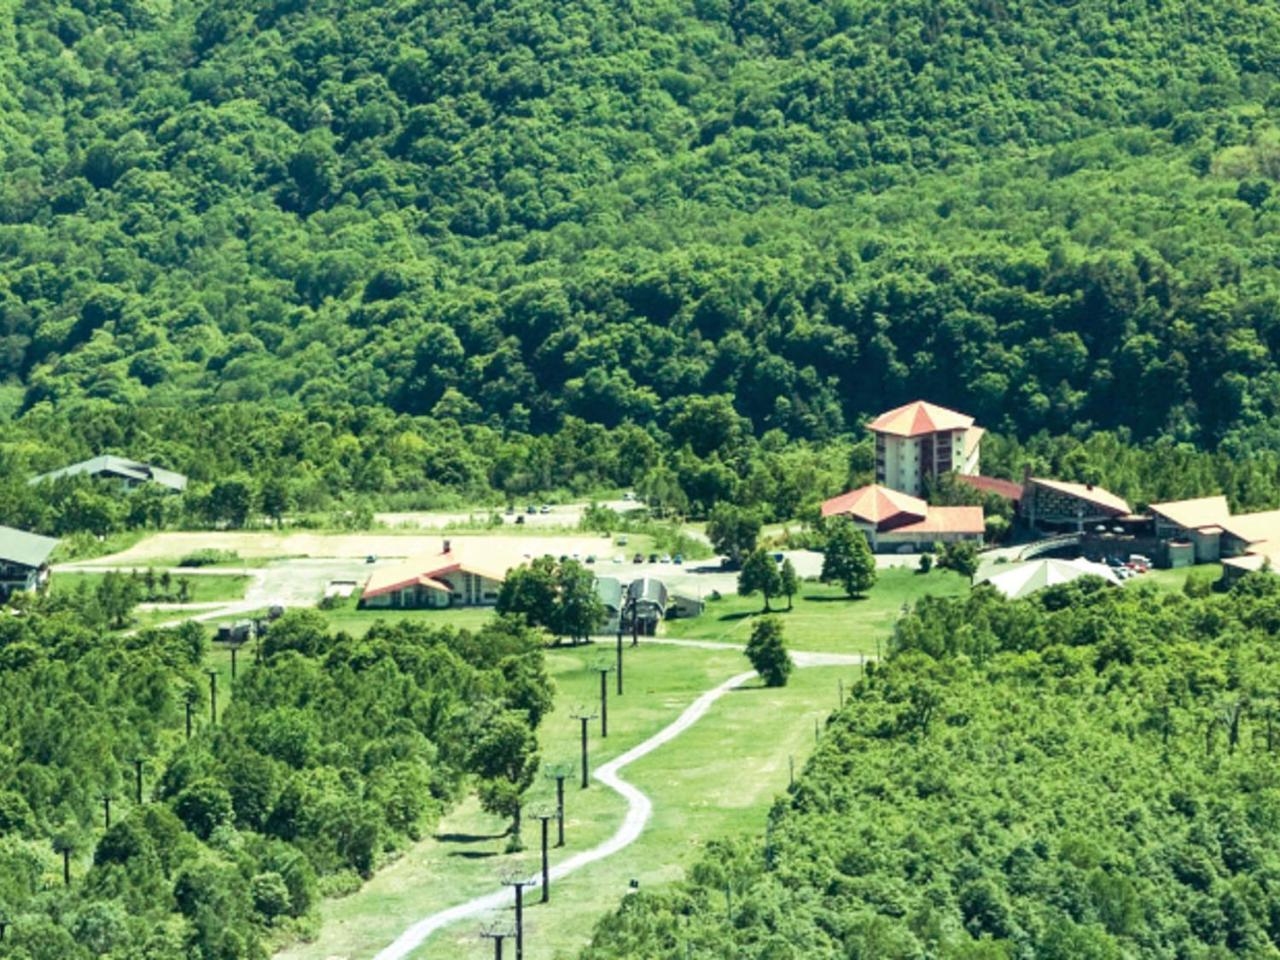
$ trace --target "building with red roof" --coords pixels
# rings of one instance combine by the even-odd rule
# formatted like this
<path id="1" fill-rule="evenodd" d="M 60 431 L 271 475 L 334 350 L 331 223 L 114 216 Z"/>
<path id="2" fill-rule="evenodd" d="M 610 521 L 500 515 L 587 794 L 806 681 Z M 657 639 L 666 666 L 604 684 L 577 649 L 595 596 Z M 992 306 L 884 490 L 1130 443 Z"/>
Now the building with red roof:
<path id="1" fill-rule="evenodd" d="M 468 555 L 475 549 L 461 550 L 445 539 L 441 553 L 417 557 L 376 570 L 367 581 L 360 599 L 360 607 L 404 609 L 491 605 L 495 603 L 508 569 L 515 564 L 505 564 L 495 559 Z"/>
<path id="2" fill-rule="evenodd" d="M 981 542 L 985 529 L 985 520 L 982 508 L 977 506 L 942 507 L 929 505 L 923 500 L 877 484 L 872 484 L 840 495 L 823 502 L 821 510 L 823 517 L 848 516 L 866 535 L 873 550 L 929 550 L 934 543 L 967 540 Z"/>
<path id="3" fill-rule="evenodd" d="M 977 475 L 980 463 L 980 444 L 984 431 L 974 425 L 973 417 L 924 401 L 915 401 L 879 415 L 867 425 L 876 436 L 876 483 L 913 496 L 919 496 L 924 492 L 926 483 L 949 471 L 965 475 Z"/>

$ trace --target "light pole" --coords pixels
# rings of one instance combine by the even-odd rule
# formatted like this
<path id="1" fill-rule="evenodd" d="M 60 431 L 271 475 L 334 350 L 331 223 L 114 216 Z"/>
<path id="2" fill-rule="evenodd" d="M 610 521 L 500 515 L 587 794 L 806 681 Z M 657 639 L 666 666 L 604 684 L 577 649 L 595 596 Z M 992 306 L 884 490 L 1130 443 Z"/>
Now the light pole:
<path id="1" fill-rule="evenodd" d="M 111 826 L 111 803 L 113 798 L 111 794 L 104 793 L 100 798 L 103 804 L 104 816 L 104 829 L 109 830 Z"/>
<path id="2" fill-rule="evenodd" d="M 570 716 L 579 721 L 581 726 L 581 789 L 587 789 L 589 784 L 588 730 L 588 725 L 591 720 L 595 719 L 596 715 L 589 707 L 580 706 Z"/>

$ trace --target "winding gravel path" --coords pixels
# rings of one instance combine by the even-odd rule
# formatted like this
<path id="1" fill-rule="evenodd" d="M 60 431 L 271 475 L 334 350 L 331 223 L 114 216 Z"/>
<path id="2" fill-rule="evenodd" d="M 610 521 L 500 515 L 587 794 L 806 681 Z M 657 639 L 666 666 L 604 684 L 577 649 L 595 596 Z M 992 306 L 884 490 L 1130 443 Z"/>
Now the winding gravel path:
<path id="1" fill-rule="evenodd" d="M 619 774 L 625 767 L 671 741 L 699 720 L 718 699 L 757 675 L 753 670 L 736 675 L 701 695 L 670 724 L 651 737 L 598 768 L 593 777 L 623 796 L 629 806 L 623 820 L 614 834 L 600 844 L 551 867 L 550 878 L 555 880 L 621 851 L 639 838 L 652 813 L 652 802 L 646 794 L 622 778 Z M 423 918 L 408 928 L 391 944 L 375 955 L 374 960 L 404 960 L 434 933 L 458 921 L 506 907 L 514 903 L 513 891 L 503 888 Z M 796 667 L 852 665 L 865 662 L 867 658 L 861 655 L 792 651 Z M 647 638 L 644 642 L 712 649 L 742 649 L 741 645 L 708 641 L 689 641 L 661 638 Z M 529 887 L 540 886 L 540 874 L 529 877 Z"/>

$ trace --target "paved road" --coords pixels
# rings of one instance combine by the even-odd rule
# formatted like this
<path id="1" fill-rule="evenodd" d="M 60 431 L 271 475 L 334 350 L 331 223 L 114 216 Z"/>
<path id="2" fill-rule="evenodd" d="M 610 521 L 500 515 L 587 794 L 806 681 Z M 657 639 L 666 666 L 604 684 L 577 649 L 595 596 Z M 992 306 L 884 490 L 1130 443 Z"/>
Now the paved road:
<path id="1" fill-rule="evenodd" d="M 618 829 L 605 841 L 552 867 L 549 876 L 554 880 L 620 852 L 639 838 L 652 814 L 652 801 L 646 794 L 620 776 L 625 767 L 673 740 L 700 719 L 718 699 L 757 675 L 752 671 L 736 675 L 702 694 L 673 722 L 651 737 L 597 769 L 593 777 L 620 794 L 627 803 L 627 811 Z M 423 918 L 410 926 L 391 944 L 376 954 L 374 960 L 403 960 L 415 951 L 434 933 L 458 921 L 507 907 L 514 903 L 514 893 L 508 888 L 503 888 Z M 793 657 L 797 667 L 826 666 L 862 663 L 867 659 L 861 655 L 794 652 Z M 646 637 L 646 641 L 691 647 L 742 649 L 741 645 L 704 641 L 685 641 Z M 528 885 L 536 888 L 542 882 L 539 873 L 528 878 Z"/>

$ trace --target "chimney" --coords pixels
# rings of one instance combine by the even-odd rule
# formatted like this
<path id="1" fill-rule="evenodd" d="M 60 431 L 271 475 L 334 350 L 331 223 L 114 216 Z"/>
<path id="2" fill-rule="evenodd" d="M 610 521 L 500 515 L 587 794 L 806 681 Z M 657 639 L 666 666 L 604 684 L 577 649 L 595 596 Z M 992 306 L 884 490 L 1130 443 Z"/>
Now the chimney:
<path id="1" fill-rule="evenodd" d="M 451 543 L 450 539 L 443 539 L 443 553 L 447 554 L 451 552 Z"/>

